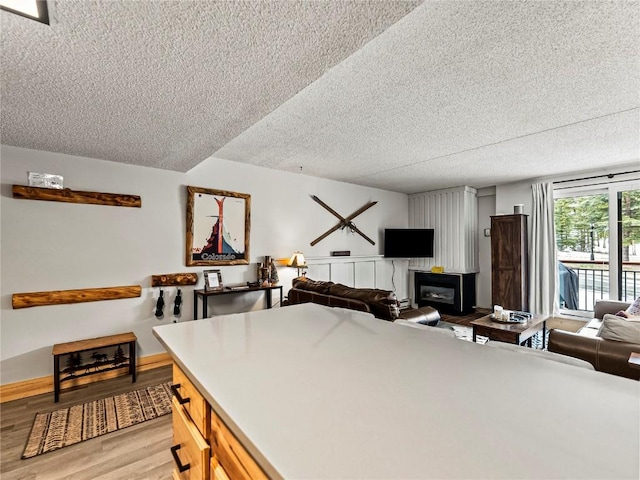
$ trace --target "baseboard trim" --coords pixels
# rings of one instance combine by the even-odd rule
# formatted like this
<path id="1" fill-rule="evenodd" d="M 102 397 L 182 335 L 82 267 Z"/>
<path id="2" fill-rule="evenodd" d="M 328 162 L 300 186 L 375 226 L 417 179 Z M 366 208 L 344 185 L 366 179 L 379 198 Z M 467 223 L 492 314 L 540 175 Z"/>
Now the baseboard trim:
<path id="1" fill-rule="evenodd" d="M 0 385 L 0 404 L 10 401 L 53 392 L 53 376 L 48 376 L 36 378 L 4 385 Z M 161 353 L 157 354 L 138 358 L 136 363 L 138 373 L 173 364 L 169 353 Z M 73 381 L 68 381 L 63 384 L 65 388 L 73 387 L 122 376 L 128 375 L 128 366 L 118 370 L 114 370 L 85 377 L 80 378 Z"/>

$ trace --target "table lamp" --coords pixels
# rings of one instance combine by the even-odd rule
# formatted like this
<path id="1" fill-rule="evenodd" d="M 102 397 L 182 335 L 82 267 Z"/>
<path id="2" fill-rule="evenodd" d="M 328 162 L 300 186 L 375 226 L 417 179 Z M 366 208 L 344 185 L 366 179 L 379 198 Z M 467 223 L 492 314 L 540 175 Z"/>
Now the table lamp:
<path id="1" fill-rule="evenodd" d="M 304 269 L 307 268 L 306 262 L 303 253 L 299 251 L 294 252 L 289 261 L 288 264 L 289 267 L 293 267 L 298 269 L 298 276 L 300 276 L 302 271 L 302 276 L 306 275 L 305 274 Z"/>

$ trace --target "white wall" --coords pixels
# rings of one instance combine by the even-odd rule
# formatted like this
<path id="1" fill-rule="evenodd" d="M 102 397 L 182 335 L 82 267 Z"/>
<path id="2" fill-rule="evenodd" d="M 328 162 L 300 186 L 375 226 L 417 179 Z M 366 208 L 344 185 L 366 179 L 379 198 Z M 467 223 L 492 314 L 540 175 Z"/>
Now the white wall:
<path id="1" fill-rule="evenodd" d="M 150 332 L 153 326 L 173 321 L 171 313 L 176 288 L 165 288 L 165 318 L 158 322 L 153 313 L 159 290 L 150 287 L 151 274 L 201 272 L 206 267 L 185 267 L 186 185 L 251 194 L 251 265 L 220 267 L 225 284 L 243 283 L 256 278 L 256 265 L 265 254 L 281 259 L 288 258 L 294 250 L 301 250 L 309 257 L 328 256 L 332 250 L 350 250 L 353 255 L 377 255 L 381 254 L 382 232 L 385 227 L 406 227 L 408 222 L 408 200 L 406 195 L 210 158 L 186 174 L 46 152 L 2 146 L 0 175 L 2 186 L 0 201 L 1 220 L 0 331 L 0 383 L 5 384 L 52 374 L 51 346 L 55 343 L 131 331 L 138 335 L 139 355 L 146 356 L 165 351 Z M 65 187 L 78 190 L 139 195 L 142 199 L 142 209 L 13 199 L 11 184 L 27 184 L 27 171 L 63 174 Z M 40 307 L 12 310 L 11 295 L 16 293 L 117 286 L 141 285 L 143 289 L 141 298 Z M 357 235 L 339 230 L 312 248 L 309 243 L 338 221 L 309 197 L 314 194 L 345 216 L 370 201 L 378 201 L 376 205 L 354 220 L 357 226 L 377 243 L 374 247 Z M 224 302 L 210 301 L 210 314 L 262 309 L 264 296 L 258 293 L 226 296 Z M 190 321 L 193 309 L 192 287 L 184 287 L 183 315 L 177 321 Z M 406 296 L 406 265 L 396 265 L 395 284 L 399 286 L 398 297 Z M 281 266 L 278 271 L 285 293 L 297 271 Z M 201 276 L 197 288 L 202 288 Z"/>
<path id="2" fill-rule="evenodd" d="M 477 194 L 478 206 L 478 246 L 479 272 L 476 278 L 476 306 L 480 308 L 492 308 L 491 281 L 491 238 L 484 235 L 484 230 L 491 227 L 491 216 L 495 214 L 496 209 L 495 205 L 496 199 L 495 192 L 495 188 L 479 189 Z"/>
<path id="3" fill-rule="evenodd" d="M 502 185 L 496 187 L 495 209 L 495 215 L 514 214 L 514 206 L 518 204 L 523 204 L 523 213 L 530 216 L 532 212 L 532 191 L 531 186 L 534 182 L 531 180 L 519 182 Z"/>

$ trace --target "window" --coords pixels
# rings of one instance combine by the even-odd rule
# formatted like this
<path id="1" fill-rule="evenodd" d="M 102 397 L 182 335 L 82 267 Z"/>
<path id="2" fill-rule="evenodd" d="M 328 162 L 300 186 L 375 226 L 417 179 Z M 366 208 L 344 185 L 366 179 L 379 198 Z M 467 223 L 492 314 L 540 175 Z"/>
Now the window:
<path id="1" fill-rule="evenodd" d="M 620 263 L 618 273 L 619 299 L 631 302 L 640 295 L 640 190 L 617 191 L 618 230 L 617 235 L 620 240 L 618 244 Z"/>
<path id="2" fill-rule="evenodd" d="M 637 182 L 622 182 L 609 184 L 555 189 L 555 199 L 554 214 L 558 257 L 559 299 L 560 308 L 565 311 L 584 312 L 592 311 L 595 301 L 599 299 L 618 299 L 630 302 L 640 295 L 640 190 Z"/>

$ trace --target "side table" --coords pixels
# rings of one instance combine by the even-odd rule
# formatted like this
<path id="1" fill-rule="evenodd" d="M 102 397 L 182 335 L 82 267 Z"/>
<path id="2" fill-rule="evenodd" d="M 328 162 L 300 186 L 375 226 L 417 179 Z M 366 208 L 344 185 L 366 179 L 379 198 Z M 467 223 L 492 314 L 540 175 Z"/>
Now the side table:
<path id="1" fill-rule="evenodd" d="M 523 323 L 505 323 L 493 321 L 490 315 L 487 315 L 471 322 L 473 329 L 473 340 L 475 343 L 477 335 L 485 336 L 492 340 L 521 345 L 526 342 L 528 347 L 531 347 L 531 340 L 534 335 L 542 330 L 542 348 L 546 348 L 546 323 L 547 317 L 536 315 L 530 319 Z"/>
<path id="2" fill-rule="evenodd" d="M 628 363 L 630 367 L 640 369 L 640 353 L 632 352 L 629 357 L 628 362 Z"/>

